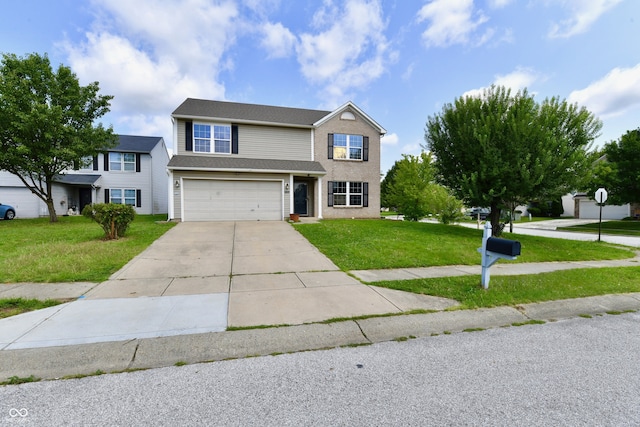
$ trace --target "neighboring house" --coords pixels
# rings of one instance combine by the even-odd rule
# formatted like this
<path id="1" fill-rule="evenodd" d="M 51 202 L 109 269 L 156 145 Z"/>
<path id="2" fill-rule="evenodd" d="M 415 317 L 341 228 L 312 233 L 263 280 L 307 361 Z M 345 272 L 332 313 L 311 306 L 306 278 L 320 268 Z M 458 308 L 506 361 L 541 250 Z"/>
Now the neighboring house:
<path id="1" fill-rule="evenodd" d="M 52 192 L 57 215 L 79 214 L 85 205 L 93 203 L 123 203 L 133 205 L 139 214 L 160 214 L 168 212 L 167 177 L 166 166 L 169 160 L 167 149 L 163 138 L 157 137 L 119 135 L 118 146 L 93 158 L 87 158 L 78 169 L 66 171 L 55 179 Z M 12 205 L 16 208 L 16 217 L 26 218 L 44 216 L 48 215 L 46 204 L 23 185 L 19 178 L 5 171 L 0 171 L 0 203 Z"/>
<path id="2" fill-rule="evenodd" d="M 380 218 L 380 137 L 387 132 L 369 116 L 350 102 L 333 111 L 325 111 L 192 99 L 186 99 L 172 114 L 174 129 L 174 155 L 168 165 L 170 180 L 169 203 L 169 218 L 184 221 L 238 220 L 281 220 L 289 218 L 291 214 L 320 218 Z"/>
<path id="3" fill-rule="evenodd" d="M 596 201 L 588 197 L 586 193 L 578 193 L 573 197 L 574 203 L 574 217 L 582 219 L 600 219 L 600 207 L 596 202 Z M 618 220 L 629 217 L 636 217 L 640 216 L 640 205 L 633 205 L 628 204 L 620 205 L 606 205 L 602 207 L 602 219 L 613 220 Z"/>

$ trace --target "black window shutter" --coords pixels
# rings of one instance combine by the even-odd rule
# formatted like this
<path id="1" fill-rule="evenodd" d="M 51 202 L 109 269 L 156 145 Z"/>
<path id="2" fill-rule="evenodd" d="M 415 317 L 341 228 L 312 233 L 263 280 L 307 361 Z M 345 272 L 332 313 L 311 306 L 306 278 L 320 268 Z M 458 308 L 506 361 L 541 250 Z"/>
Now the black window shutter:
<path id="1" fill-rule="evenodd" d="M 104 153 L 104 171 L 109 171 L 109 153 L 107 152 L 108 153 Z"/>
<path id="2" fill-rule="evenodd" d="M 98 156 L 96 155 L 97 156 L 93 156 L 93 170 L 96 171 L 98 170 Z"/>
<path id="3" fill-rule="evenodd" d="M 142 190 L 138 189 L 136 191 L 136 207 L 140 208 L 141 206 L 141 191 Z"/>
<path id="4" fill-rule="evenodd" d="M 369 137 L 365 136 L 363 138 L 363 161 L 368 161 L 369 153 Z"/>
<path id="5" fill-rule="evenodd" d="M 193 125 L 192 121 L 189 121 L 185 122 L 185 151 L 193 151 Z"/>
<path id="6" fill-rule="evenodd" d="M 363 202 L 363 207 L 368 207 L 368 182 L 363 182 L 362 185 L 363 197 L 362 204 Z"/>
<path id="7" fill-rule="evenodd" d="M 333 159 L 333 154 L 334 134 L 330 133 L 328 135 L 328 159 Z"/>
<path id="8" fill-rule="evenodd" d="M 333 206 L 333 181 L 328 181 L 328 206 L 331 207 Z"/>
<path id="9" fill-rule="evenodd" d="M 104 203 L 110 203 L 109 190 L 110 189 L 105 189 L 104 192 L 105 195 L 105 199 Z"/>
<path id="10" fill-rule="evenodd" d="M 231 138 L 232 138 L 231 145 L 232 143 L 231 150 L 232 154 L 238 154 L 238 148 L 239 150 L 238 143 L 238 126 L 236 125 L 232 125 L 231 128 L 231 133 L 232 131 Z"/>
<path id="11" fill-rule="evenodd" d="M 75 160 L 73 162 L 73 170 L 79 170 L 79 162 Z"/>
<path id="12" fill-rule="evenodd" d="M 136 172 L 141 172 L 141 155 L 140 153 L 136 153 L 136 160 L 135 158 L 136 164 Z"/>

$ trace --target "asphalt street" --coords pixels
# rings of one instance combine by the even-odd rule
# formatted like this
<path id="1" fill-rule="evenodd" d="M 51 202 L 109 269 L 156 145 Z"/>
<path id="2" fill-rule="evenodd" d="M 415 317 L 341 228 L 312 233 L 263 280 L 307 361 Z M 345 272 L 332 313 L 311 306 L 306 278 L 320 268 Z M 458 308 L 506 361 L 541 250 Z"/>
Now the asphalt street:
<path id="1" fill-rule="evenodd" d="M 47 381 L 0 388 L 0 425 L 256 425 L 267 426 L 299 425 L 348 426 L 398 425 L 575 426 L 640 425 L 640 333 L 640 312 L 556 321 L 543 324 L 440 335 L 399 342 L 387 342 L 366 346 L 250 358 L 60 381 Z"/>

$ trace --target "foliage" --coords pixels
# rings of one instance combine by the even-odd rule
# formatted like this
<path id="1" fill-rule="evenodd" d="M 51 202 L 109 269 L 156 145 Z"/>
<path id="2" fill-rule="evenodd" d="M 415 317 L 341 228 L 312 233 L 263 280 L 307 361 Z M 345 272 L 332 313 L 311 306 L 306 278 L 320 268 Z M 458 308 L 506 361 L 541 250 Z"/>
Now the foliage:
<path id="1" fill-rule="evenodd" d="M 438 181 L 452 190 L 454 195 L 462 200 L 469 206 L 485 206 L 491 208 L 490 218 L 494 231 L 499 230 L 500 211 L 537 199 L 552 199 L 575 189 L 581 182 L 588 169 L 588 149 L 601 128 L 601 122 L 587 110 L 555 98 L 546 99 L 539 105 L 525 89 L 512 95 L 509 89 L 493 85 L 480 96 L 465 96 L 456 99 L 453 104 L 446 104 L 441 113 L 428 119 L 425 131 L 426 146 L 434 155 Z"/>
<path id="2" fill-rule="evenodd" d="M 97 82 L 82 87 L 70 68 L 62 65 L 54 72 L 47 56 L 32 54 L 23 59 L 11 54 L 5 54 L 0 65 L 0 168 L 17 176 L 27 188 L 47 204 L 51 223 L 57 221 L 52 195 L 52 185 L 57 175 L 80 164 L 83 158 L 96 155 L 100 151 L 115 146 L 117 140 L 111 128 L 106 129 L 100 124 L 94 126 L 93 122 L 109 111 L 111 96 L 98 95 L 99 88 Z"/>
<path id="3" fill-rule="evenodd" d="M 530 214 L 535 217 L 552 217 L 556 218 L 561 216 L 564 212 L 563 204 L 561 199 L 553 199 L 555 200 L 537 201 L 531 201 L 527 210 Z"/>
<path id="4" fill-rule="evenodd" d="M 94 223 L 81 216 L 62 216 L 57 223 L 50 223 L 47 218 L 21 219 L 0 222 L 0 283 L 37 282 L 74 282 L 78 281 L 99 282 L 106 280 L 115 272 L 146 248 L 176 223 L 166 222 L 166 215 L 138 215 L 127 232 L 126 238 L 105 242 L 101 240 L 103 233 Z"/>
<path id="5" fill-rule="evenodd" d="M 108 203 L 86 205 L 82 211 L 82 215 L 95 221 L 103 228 L 105 235 L 105 239 L 110 240 L 117 239 L 124 236 L 129 226 L 135 217 L 135 209 L 131 205 Z"/>
<path id="6" fill-rule="evenodd" d="M 447 189 L 435 182 L 435 172 L 433 166 L 432 156 L 423 151 L 419 156 L 406 155 L 400 160 L 396 161 L 383 181 L 382 191 L 386 206 L 396 208 L 399 213 L 403 214 L 406 220 L 417 221 L 428 215 L 437 215 L 442 222 L 447 223 L 462 219 L 462 202 L 453 197 Z"/>
<path id="7" fill-rule="evenodd" d="M 480 254 L 476 251 L 481 245 L 483 230 L 442 224 L 389 220 L 324 220 L 316 224 L 295 224 L 297 230 L 341 269 L 349 270 L 422 267 L 450 265 L 480 265 Z M 522 246 L 522 255 L 515 262 L 582 261 L 586 260 L 621 259 L 634 257 L 633 251 L 593 241 L 583 242 L 514 234 L 511 238 L 519 240 Z"/>
<path id="8" fill-rule="evenodd" d="M 608 198 L 605 204 L 620 205 L 627 203 L 640 203 L 640 128 L 626 132 L 616 141 L 606 144 L 602 151 L 603 156 L 594 165 L 594 172 L 589 185 L 589 195 L 595 198 L 595 191 L 601 187 L 607 188 Z"/>

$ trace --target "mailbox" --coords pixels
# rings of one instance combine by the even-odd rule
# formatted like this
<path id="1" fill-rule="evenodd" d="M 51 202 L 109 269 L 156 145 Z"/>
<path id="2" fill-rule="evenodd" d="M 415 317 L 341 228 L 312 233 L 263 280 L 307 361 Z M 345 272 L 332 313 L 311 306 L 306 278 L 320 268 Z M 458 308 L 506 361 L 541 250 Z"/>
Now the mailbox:
<path id="1" fill-rule="evenodd" d="M 521 253 L 521 245 L 519 241 L 510 240 L 501 238 L 489 237 L 486 243 L 486 250 L 496 253 L 509 256 L 519 256 Z"/>

